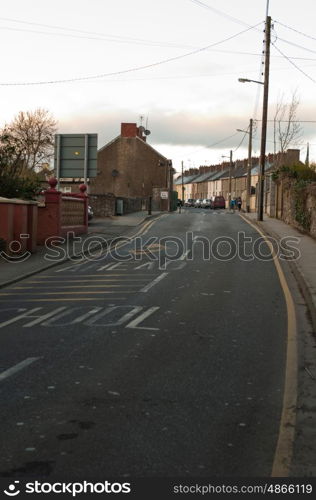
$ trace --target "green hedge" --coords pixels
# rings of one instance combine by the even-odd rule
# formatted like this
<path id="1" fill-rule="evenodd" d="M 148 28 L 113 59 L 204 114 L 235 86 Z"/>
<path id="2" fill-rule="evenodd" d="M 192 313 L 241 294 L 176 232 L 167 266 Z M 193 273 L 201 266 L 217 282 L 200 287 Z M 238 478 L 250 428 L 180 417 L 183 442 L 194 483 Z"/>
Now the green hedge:
<path id="1" fill-rule="evenodd" d="M 12 177 L 7 174 L 0 176 L 0 196 L 8 198 L 16 198 L 28 200 L 34 199 L 34 198 L 41 190 L 41 184 L 39 180 L 36 176 L 26 177 Z"/>

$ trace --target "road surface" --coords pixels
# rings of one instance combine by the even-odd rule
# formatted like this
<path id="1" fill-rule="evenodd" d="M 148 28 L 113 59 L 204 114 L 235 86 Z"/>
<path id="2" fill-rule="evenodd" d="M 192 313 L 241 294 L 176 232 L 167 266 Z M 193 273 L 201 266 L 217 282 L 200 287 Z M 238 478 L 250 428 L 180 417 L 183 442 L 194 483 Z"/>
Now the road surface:
<path id="1" fill-rule="evenodd" d="M 260 235 L 238 215 L 223 211 L 187 209 L 149 222 L 143 228 L 142 241 L 126 243 L 116 250 L 122 257 L 109 255 L 97 261 L 69 262 L 0 290 L 0 348 L 1 440 L 0 475 L 7 477 L 62 477 L 73 478 L 134 477 L 211 477 L 217 476 L 268 477 L 271 473 L 279 431 L 284 387 L 287 339 L 287 313 L 284 295 L 272 260 L 253 258 L 259 247 L 253 245 Z M 248 238 L 245 255 L 233 256 L 238 233 Z M 177 259 L 165 262 L 164 256 L 174 254 L 179 245 Z M 141 246 L 148 242 L 151 255 Z M 262 253 L 268 253 L 264 243 L 260 248 Z M 213 245 L 208 256 L 208 241 Z"/>

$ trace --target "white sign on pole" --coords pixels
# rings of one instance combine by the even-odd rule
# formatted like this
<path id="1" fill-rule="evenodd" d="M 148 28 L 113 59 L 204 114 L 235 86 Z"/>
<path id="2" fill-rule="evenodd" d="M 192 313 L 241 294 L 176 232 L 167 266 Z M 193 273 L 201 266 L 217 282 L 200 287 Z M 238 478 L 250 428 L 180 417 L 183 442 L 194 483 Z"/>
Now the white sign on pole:
<path id="1" fill-rule="evenodd" d="M 161 194 L 161 199 L 168 199 L 168 191 L 161 191 L 160 196 Z"/>

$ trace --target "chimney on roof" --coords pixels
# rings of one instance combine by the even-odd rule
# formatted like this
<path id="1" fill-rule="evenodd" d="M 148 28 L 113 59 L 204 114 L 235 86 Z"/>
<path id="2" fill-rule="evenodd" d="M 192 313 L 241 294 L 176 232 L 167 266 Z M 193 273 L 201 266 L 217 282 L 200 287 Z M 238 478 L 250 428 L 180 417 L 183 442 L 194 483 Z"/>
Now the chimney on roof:
<path id="1" fill-rule="evenodd" d="M 292 165 L 299 162 L 300 160 L 300 150 L 298 149 L 289 149 L 286 151 L 285 158 L 285 164 L 288 166 Z"/>
<path id="2" fill-rule="evenodd" d="M 129 138 L 133 138 L 137 136 L 138 134 L 138 129 L 136 123 L 121 123 L 121 137 Z"/>

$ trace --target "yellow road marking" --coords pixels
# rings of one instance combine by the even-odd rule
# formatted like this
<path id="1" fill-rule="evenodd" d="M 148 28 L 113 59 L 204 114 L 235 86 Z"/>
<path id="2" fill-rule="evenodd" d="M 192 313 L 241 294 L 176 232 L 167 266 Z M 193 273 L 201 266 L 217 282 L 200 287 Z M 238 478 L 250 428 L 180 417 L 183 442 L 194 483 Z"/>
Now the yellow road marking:
<path id="1" fill-rule="evenodd" d="M 277 445 L 275 453 L 271 477 L 285 477 L 289 476 L 292 457 L 293 455 L 293 444 L 295 437 L 296 411 L 297 399 L 297 378 L 298 374 L 297 361 L 297 326 L 294 302 L 282 268 L 276 255 L 272 244 L 261 230 L 243 216 L 240 216 L 251 226 L 264 238 L 271 250 L 274 262 L 285 298 L 287 310 L 288 325 L 287 332 L 287 347 L 286 362 L 285 383 L 283 399 L 283 405 Z"/>
<path id="2" fill-rule="evenodd" d="M 135 276 L 156 276 L 156 274 L 152 273 L 151 274 L 143 273 L 137 273 L 139 272 L 126 274 L 124 272 L 121 274 L 115 274 L 101 273 L 101 272 L 97 274 L 82 274 L 82 275 L 77 277 L 77 278 L 77 280 L 81 280 L 81 276 L 84 278 L 95 277 L 99 277 L 103 276 L 110 277 L 116 277 Z M 63 280 L 68 277 L 75 278 L 76 278 L 73 274 L 69 275 L 56 276 L 54 275 L 45 275 L 39 276 L 38 280 L 39 279 L 46 278 L 52 278 L 61 279 Z"/>
<path id="3" fill-rule="evenodd" d="M 67 301 L 102 301 L 109 300 L 113 301 L 113 298 L 108 297 L 100 298 L 96 297 L 92 298 L 80 298 L 74 297 L 76 298 L 50 298 L 44 299 L 40 298 L 36 299 L 24 299 L 23 297 L 23 302 L 48 302 Z M 17 301 L 12 301 L 12 299 L 0 299 L 0 302 L 20 303 L 22 301 L 16 300 Z M 115 301 L 121 300 L 125 300 L 127 298 L 125 297 L 115 297 Z"/>
<path id="4" fill-rule="evenodd" d="M 91 285 L 93 284 L 87 285 L 80 285 L 82 284 L 76 285 L 67 285 L 59 284 L 61 285 L 56 284 L 55 288 L 100 288 L 127 287 L 136 287 L 136 285 L 134 284 L 129 284 L 131 285 L 125 284 L 120 285 L 116 284 L 110 284 L 104 285 L 106 284 L 98 285 Z M 12 287 L 12 290 L 20 290 L 37 289 L 42 288 L 40 289 L 50 288 L 50 286 L 44 287 L 46 286 L 35 287 L 37 286 L 23 286 L 21 287 Z"/>
<path id="5" fill-rule="evenodd" d="M 82 292 L 70 291 L 62 291 L 58 292 L 37 292 L 41 295 L 55 295 L 74 294 L 82 294 Z M 84 294 L 110 294 L 121 293 L 121 291 L 85 291 Z M 0 296 L 7 296 L 12 295 L 17 296 L 15 295 L 25 296 L 29 294 L 11 292 L 13 293 L 0 293 Z M 136 292 L 130 291 L 124 291 L 124 293 L 134 293 Z M 28 295 L 37 295 L 37 293 L 31 293 Z"/>
<path id="6" fill-rule="evenodd" d="M 89 282 L 90 284 L 91 280 L 93 282 L 120 282 L 123 280 L 121 279 L 102 279 L 86 280 L 76 279 L 74 280 L 67 280 L 67 283 L 74 283 L 81 282 L 79 283 Z M 24 283 L 31 284 L 37 284 L 54 283 L 58 283 L 58 281 L 52 281 L 47 280 L 43 281 L 28 281 Z M 124 279 L 124 283 L 125 281 L 132 282 L 146 282 L 145 278 L 137 278 L 135 279 Z M 65 280 L 64 279 L 60 280 L 60 281 L 64 282 Z"/>

